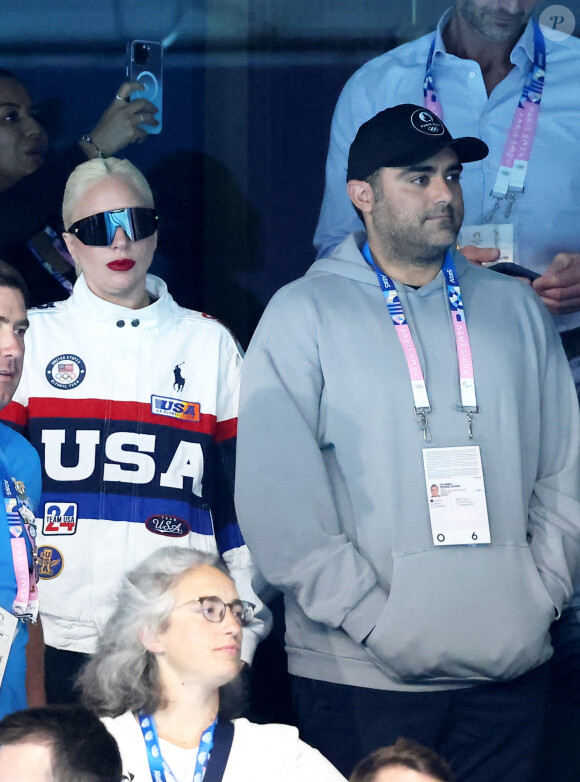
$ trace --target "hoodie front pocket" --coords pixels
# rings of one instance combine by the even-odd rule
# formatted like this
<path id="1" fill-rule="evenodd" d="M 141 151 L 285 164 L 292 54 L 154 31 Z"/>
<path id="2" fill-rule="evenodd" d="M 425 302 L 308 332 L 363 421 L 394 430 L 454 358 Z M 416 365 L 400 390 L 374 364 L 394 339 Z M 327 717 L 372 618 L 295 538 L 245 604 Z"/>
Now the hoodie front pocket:
<path id="1" fill-rule="evenodd" d="M 395 557 L 392 588 L 385 608 L 366 645 L 375 662 L 391 676 L 404 682 L 511 679 L 545 661 L 550 653 L 548 630 L 554 615 L 554 607 L 537 571 L 528 547 L 524 546 L 454 547 L 446 550 L 433 549 L 418 553 Z"/>

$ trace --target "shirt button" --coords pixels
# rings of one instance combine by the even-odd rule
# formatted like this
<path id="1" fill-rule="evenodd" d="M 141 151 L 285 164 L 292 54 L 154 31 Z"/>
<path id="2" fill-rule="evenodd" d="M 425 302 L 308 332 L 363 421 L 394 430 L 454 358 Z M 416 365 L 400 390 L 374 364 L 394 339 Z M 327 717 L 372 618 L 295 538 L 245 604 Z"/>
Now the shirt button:
<path id="1" fill-rule="evenodd" d="M 126 321 L 120 320 L 116 322 L 117 327 L 121 328 L 124 327 Z"/>
<path id="2" fill-rule="evenodd" d="M 474 78 L 476 75 L 475 71 L 471 71 L 469 74 L 470 79 L 471 78 Z"/>
<path id="3" fill-rule="evenodd" d="M 140 322 L 138 319 L 135 319 L 131 321 L 131 325 L 134 327 L 135 327 L 139 326 Z"/>

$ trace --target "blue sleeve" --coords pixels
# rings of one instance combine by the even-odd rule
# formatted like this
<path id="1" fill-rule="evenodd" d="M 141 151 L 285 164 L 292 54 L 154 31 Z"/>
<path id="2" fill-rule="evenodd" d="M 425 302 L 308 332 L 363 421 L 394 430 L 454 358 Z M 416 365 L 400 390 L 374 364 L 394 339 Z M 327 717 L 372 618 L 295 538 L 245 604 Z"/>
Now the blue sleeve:
<path id="1" fill-rule="evenodd" d="M 0 444 L 15 478 L 24 482 L 27 494 L 34 508 L 38 505 L 41 489 L 40 461 L 35 449 L 22 437 L 5 426 L 0 425 Z M 0 718 L 14 711 L 26 708 L 25 676 L 26 672 L 25 647 L 28 639 L 28 628 L 20 621 L 17 627 L 16 635 L 11 648 L 4 676 L 0 688 Z M 0 506 L 0 604 L 6 609 L 10 610 L 16 594 L 16 583 L 4 502 Z"/>

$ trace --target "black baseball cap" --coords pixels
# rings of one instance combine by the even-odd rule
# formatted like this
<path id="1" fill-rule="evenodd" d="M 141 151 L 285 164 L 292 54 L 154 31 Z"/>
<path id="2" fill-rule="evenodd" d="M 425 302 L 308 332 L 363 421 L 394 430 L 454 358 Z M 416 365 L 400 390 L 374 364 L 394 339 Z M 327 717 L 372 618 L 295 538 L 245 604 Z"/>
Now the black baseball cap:
<path id="1" fill-rule="evenodd" d="M 487 145 L 480 139 L 472 137 L 453 138 L 440 119 L 428 109 L 412 104 L 401 104 L 380 112 L 360 127 L 350 147 L 347 171 L 347 180 L 365 180 L 382 167 L 405 167 L 425 161 L 445 148 L 452 148 L 457 154 L 461 163 L 473 162 L 485 158 L 489 151 Z"/>

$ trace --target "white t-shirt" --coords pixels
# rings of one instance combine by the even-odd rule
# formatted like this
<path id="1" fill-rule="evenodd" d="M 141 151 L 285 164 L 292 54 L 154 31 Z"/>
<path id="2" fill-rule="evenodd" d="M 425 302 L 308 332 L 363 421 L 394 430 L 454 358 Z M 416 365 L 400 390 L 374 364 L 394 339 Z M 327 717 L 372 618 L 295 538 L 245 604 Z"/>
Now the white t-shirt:
<path id="1" fill-rule="evenodd" d="M 164 739 L 159 738 L 159 744 L 162 756 L 171 774 L 172 782 L 191 782 L 193 779 L 196 763 L 198 751 L 198 747 L 191 749 L 186 749 L 179 747 Z"/>

